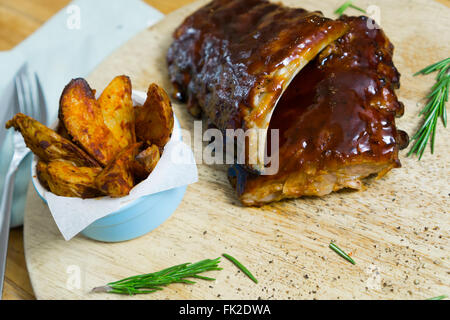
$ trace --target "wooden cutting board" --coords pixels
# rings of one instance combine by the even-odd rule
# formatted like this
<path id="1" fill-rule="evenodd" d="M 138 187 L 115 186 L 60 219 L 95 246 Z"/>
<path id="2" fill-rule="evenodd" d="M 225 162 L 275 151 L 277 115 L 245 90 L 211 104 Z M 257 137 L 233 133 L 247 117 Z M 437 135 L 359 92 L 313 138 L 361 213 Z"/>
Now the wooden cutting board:
<path id="1" fill-rule="evenodd" d="M 38 299 L 310 299 L 421 299 L 450 293 L 449 256 L 449 187 L 450 133 L 439 123 L 435 155 L 426 152 L 422 161 L 405 157 L 406 151 L 401 152 L 402 168 L 394 170 L 382 179 L 370 181 L 365 192 L 343 191 L 320 198 L 310 197 L 276 203 L 259 208 L 245 208 L 241 206 L 227 180 L 225 167 L 199 164 L 199 183 L 189 186 L 181 204 L 169 220 L 152 232 L 135 240 L 119 243 L 102 243 L 78 236 L 67 242 L 61 236 L 47 208 L 32 189 L 28 194 L 24 233 L 26 260 L 33 288 Z M 405 104 L 405 114 L 398 122 L 398 127 L 412 134 L 420 122 L 418 113 L 433 82 L 433 76 L 412 77 L 413 72 L 450 55 L 450 9 L 433 1 L 384 0 L 375 2 L 380 11 L 379 22 L 396 47 L 394 60 L 402 76 L 399 97 Z M 173 30 L 184 18 L 206 2 L 202 0 L 170 14 L 160 23 L 140 33 L 102 63 L 88 79 L 93 87 L 101 90 L 117 74 L 129 74 L 135 89 L 146 90 L 150 82 L 157 82 L 170 92 L 165 59 Z M 221 261 L 222 271 L 208 274 L 218 279 L 214 282 L 200 281 L 194 285 L 174 284 L 157 293 L 132 297 L 89 293 L 91 288 L 128 276 L 155 271 L 180 263 L 218 257 L 225 252 L 235 256 L 247 266 L 260 281 L 256 285 L 226 260 Z M 341 4 L 341 0 L 305 1 L 281 1 L 288 5 L 322 10 L 326 16 L 334 17 L 333 11 Z M 174 103 L 175 112 L 183 128 L 193 131 L 193 119 L 181 104 Z M 350 264 L 328 248 L 331 239 L 354 257 L 356 265 Z M 372 1 L 358 1 L 358 5 L 366 9 Z M 350 9 L 348 14 L 358 14 Z"/>

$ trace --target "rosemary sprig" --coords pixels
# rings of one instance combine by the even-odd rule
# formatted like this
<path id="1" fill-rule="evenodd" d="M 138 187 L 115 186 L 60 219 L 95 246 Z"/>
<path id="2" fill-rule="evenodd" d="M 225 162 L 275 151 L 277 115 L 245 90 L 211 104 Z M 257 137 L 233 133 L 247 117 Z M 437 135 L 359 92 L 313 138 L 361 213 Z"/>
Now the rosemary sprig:
<path id="1" fill-rule="evenodd" d="M 414 76 L 421 74 L 426 75 L 430 73 L 438 71 L 436 78 L 436 82 L 431 89 L 431 93 L 427 96 L 428 100 L 426 105 L 419 114 L 419 116 L 424 116 L 425 119 L 422 125 L 411 139 L 416 141 L 406 156 L 412 155 L 414 153 L 418 155 L 420 160 L 423 154 L 429 139 L 431 142 L 431 153 L 434 154 L 434 147 L 438 118 L 439 120 L 440 117 L 445 128 L 447 125 L 447 118 L 446 103 L 448 100 L 450 84 L 450 58 L 446 58 L 423 69 L 414 74 Z"/>
<path id="2" fill-rule="evenodd" d="M 342 257 L 354 265 L 356 264 L 354 260 L 347 254 L 345 252 L 332 242 L 330 242 L 329 248 L 330 248 L 340 255 Z"/>
<path id="3" fill-rule="evenodd" d="M 236 265 L 237 267 L 243 271 L 243 273 L 247 275 L 253 282 L 258 283 L 258 281 L 247 268 L 240 263 L 237 259 L 229 255 L 224 253 L 223 256 L 224 257 L 226 258 Z"/>
<path id="4" fill-rule="evenodd" d="M 349 7 L 364 13 L 366 13 L 367 12 L 363 9 L 352 4 L 352 1 L 346 1 L 344 4 L 337 9 L 335 10 L 335 14 L 337 14 L 340 16 L 344 13 L 347 8 L 349 8 Z"/>
<path id="5" fill-rule="evenodd" d="M 447 295 L 443 295 L 439 296 L 426 299 L 428 300 L 442 300 L 448 297 Z"/>
<path id="6" fill-rule="evenodd" d="M 105 286 L 97 287 L 92 290 L 94 292 L 101 292 L 132 295 L 150 293 L 161 290 L 166 286 L 172 283 L 179 283 L 194 284 L 195 282 L 185 278 L 193 278 L 211 281 L 216 280 L 213 278 L 200 276 L 199 273 L 215 270 L 222 270 L 218 265 L 220 261 L 220 257 L 213 260 L 206 259 L 193 264 L 191 263 L 186 263 L 167 268 L 158 272 L 133 276 L 117 281 L 109 283 Z"/>

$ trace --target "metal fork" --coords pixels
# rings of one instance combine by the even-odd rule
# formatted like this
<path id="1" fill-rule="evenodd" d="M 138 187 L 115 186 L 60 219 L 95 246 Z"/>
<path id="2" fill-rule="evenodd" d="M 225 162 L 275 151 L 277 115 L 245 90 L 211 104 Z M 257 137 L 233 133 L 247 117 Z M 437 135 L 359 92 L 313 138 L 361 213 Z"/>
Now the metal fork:
<path id="1" fill-rule="evenodd" d="M 30 151 L 26 146 L 21 133 L 16 131 L 13 136 L 14 146 L 14 150 L 13 157 L 7 172 L 3 191 L 0 204 L 0 301 L 2 295 L 8 243 L 10 224 L 12 203 L 15 175 L 20 164 L 25 157 Z M 21 112 L 45 124 L 47 119 L 47 114 L 44 95 L 39 79 L 35 72 L 31 77 L 26 64 L 18 72 L 15 78 L 16 100 L 14 108 L 14 113 Z"/>

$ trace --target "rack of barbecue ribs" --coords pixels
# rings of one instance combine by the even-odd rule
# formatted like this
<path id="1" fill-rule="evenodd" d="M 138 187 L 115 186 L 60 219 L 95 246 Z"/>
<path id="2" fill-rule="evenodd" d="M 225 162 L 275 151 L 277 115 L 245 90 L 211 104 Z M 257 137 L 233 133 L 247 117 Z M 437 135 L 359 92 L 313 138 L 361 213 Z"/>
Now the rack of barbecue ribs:
<path id="1" fill-rule="evenodd" d="M 264 153 L 271 149 L 271 136 L 266 133 L 279 129 L 278 171 L 273 174 L 265 174 L 265 157 L 258 157 L 255 163 L 236 164 L 229 169 L 229 177 L 243 205 L 260 205 L 285 198 L 294 198 L 306 195 L 322 196 L 343 188 L 361 189 L 363 178 L 373 175 L 383 176 L 393 168 L 401 167 L 397 152 L 408 145 L 408 134 L 396 128 L 395 118 L 402 115 L 404 107 L 398 100 L 394 90 L 399 88 L 399 74 L 392 61 L 393 46 L 380 28 L 366 17 L 342 17 L 336 20 L 327 19 L 320 13 L 286 7 L 263 0 L 215 0 L 188 17 L 174 32 L 174 40 L 167 54 L 169 73 L 177 98 L 187 103 L 188 110 L 195 116 L 204 115 L 219 129 L 259 129 L 264 131 Z"/>

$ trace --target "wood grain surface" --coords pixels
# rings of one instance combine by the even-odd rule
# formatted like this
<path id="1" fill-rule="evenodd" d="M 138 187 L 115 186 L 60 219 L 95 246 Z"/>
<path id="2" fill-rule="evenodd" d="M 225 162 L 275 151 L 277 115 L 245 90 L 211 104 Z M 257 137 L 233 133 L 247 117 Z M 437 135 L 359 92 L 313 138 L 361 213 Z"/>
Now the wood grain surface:
<path id="1" fill-rule="evenodd" d="M 38 299 L 290 299 L 421 299 L 448 293 L 450 284 L 448 244 L 450 227 L 448 216 L 449 194 L 448 188 L 450 131 L 442 129 L 438 134 L 435 155 L 426 154 L 420 163 L 414 158 L 405 158 L 406 150 L 401 153 L 403 168 L 395 170 L 382 179 L 370 181 L 365 192 L 338 192 L 322 198 L 309 197 L 276 203 L 259 208 L 245 208 L 241 206 L 227 180 L 225 167 L 199 164 L 199 182 L 189 186 L 181 205 L 165 223 L 150 233 L 135 240 L 111 244 L 94 241 L 78 236 L 67 242 L 63 240 L 46 207 L 33 192 L 29 192 L 26 212 L 25 233 L 26 258 L 34 291 Z M 450 9 L 440 4 L 423 0 L 384 1 L 376 1 L 381 10 L 381 25 L 397 48 L 394 59 L 402 75 L 402 87 L 398 93 L 406 107 L 405 115 L 397 121 L 399 127 L 411 133 L 419 123 L 418 112 L 433 81 L 433 77 L 412 77 L 413 73 L 424 66 L 443 58 L 450 52 Z M 202 0 L 174 12 L 157 25 L 142 32 L 100 64 L 88 79 L 94 88 L 101 89 L 117 74 L 129 74 L 135 89 L 144 91 L 150 82 L 157 82 L 171 92 L 166 69 L 165 56 L 174 29 L 187 15 L 206 2 Z M 242 261 L 260 281 L 255 285 L 227 261 L 222 262 L 224 270 L 210 274 L 218 280 L 211 283 L 203 281 L 191 286 L 176 284 L 154 294 L 133 297 L 90 293 L 91 288 L 127 276 L 155 271 L 175 264 L 220 256 L 225 251 Z M 341 1 L 331 0 L 321 1 L 291 0 L 284 3 L 322 11 L 329 17 Z M 193 119 L 181 104 L 174 103 L 174 108 L 182 127 L 192 131 Z M 357 264 L 352 266 L 327 247 L 332 240 L 352 255 Z M 370 2 L 360 1 L 361 6 L 366 7 Z"/>
<path id="2" fill-rule="evenodd" d="M 342 193 L 321 199 L 304 199 L 267 206 L 264 210 L 234 208 L 237 204 L 222 168 L 200 168 L 202 185 L 190 187 L 190 193 L 198 193 L 181 206 L 168 222 L 156 230 L 154 235 L 121 244 L 102 244 L 79 237 L 68 243 L 63 241 L 45 207 L 39 207 L 34 210 L 27 209 L 27 222 L 33 210 L 39 220 L 36 229 L 38 243 L 31 243 L 27 250 L 32 259 L 28 259 L 38 298 L 100 298 L 86 295 L 90 285 L 95 285 L 137 272 L 146 272 L 177 263 L 202 257 L 208 253 L 219 255 L 223 249 L 231 253 L 239 246 L 246 264 L 258 270 L 257 275 L 266 281 L 254 291 L 242 275 L 234 275 L 231 264 L 223 263 L 229 271 L 221 280 L 226 282 L 233 281 L 230 291 L 222 293 L 220 280 L 209 288 L 207 284 L 196 289 L 177 286 L 154 298 L 246 297 L 337 298 L 422 298 L 448 292 L 448 219 L 445 211 L 448 206 L 447 183 L 442 186 L 442 178 L 448 177 L 448 145 L 442 144 L 436 156 L 427 155 L 419 165 L 412 159 L 402 159 L 405 173 L 402 177 L 391 177 L 399 175 L 399 169 L 392 172 L 389 177 L 375 182 L 363 193 Z M 429 79 L 418 81 L 406 74 L 436 60 L 448 51 L 448 10 L 429 1 L 412 1 L 395 8 L 399 16 L 414 13 L 406 24 L 411 31 L 409 37 L 397 43 L 404 34 L 400 22 L 389 28 L 388 34 L 396 46 L 396 63 L 403 75 L 400 95 L 407 106 L 407 113 L 398 126 L 409 131 L 417 124 L 417 103 L 432 83 Z M 10 49 L 36 29 L 52 15 L 66 5 L 68 1 L 24 0 L 10 1 L 0 0 L 0 50 Z M 11 232 L 3 299 L 29 299 L 34 297 L 28 278 L 23 252 L 22 229 L 18 227 Z M 127 58 L 120 62 L 121 69 L 132 74 L 133 84 L 144 90 L 149 81 L 163 77 L 163 70 L 144 66 L 144 70 L 136 70 L 138 66 Z M 340 246 L 351 251 L 359 263 L 353 268 L 327 250 L 328 239 L 335 239 Z M 83 288 L 67 292 L 67 266 L 80 266 L 83 276 Z M 202 224 L 195 226 L 195 220 L 183 225 L 185 217 L 177 212 L 191 208 L 190 216 L 197 213 L 196 199 L 201 203 L 209 202 L 206 206 L 210 213 L 201 214 Z M 191 1 L 148 1 L 147 2 L 166 14 Z M 135 255 L 126 254 L 128 246 L 139 247 L 139 243 L 149 244 L 155 238 L 159 244 L 162 238 L 170 243 L 160 247 L 138 250 Z M 115 268 L 97 265 L 95 261 L 84 260 L 75 250 L 79 246 L 99 257 L 102 263 L 115 264 Z M 437 24 L 442 19 L 444 27 L 442 37 L 426 35 L 434 28 L 426 28 L 425 33 L 419 26 Z M 104 63 L 99 70 L 107 70 L 110 63 L 138 44 L 134 41 Z M 175 241 L 194 243 L 202 250 L 193 254 L 182 254 L 183 247 Z M 223 217 L 239 219 L 225 227 L 208 229 L 210 225 L 222 221 Z M 92 80 L 101 87 L 114 72 L 108 69 L 104 77 L 93 75 Z M 424 182 L 434 186 L 420 191 L 416 179 L 432 174 Z M 56 248 L 68 254 L 75 253 L 69 262 L 52 253 Z M 274 229 L 265 225 L 258 231 L 252 224 L 253 219 L 273 225 Z M 143 59 L 148 55 L 142 48 L 129 57 Z M 41 272 L 43 268 L 58 272 L 56 279 L 48 279 L 49 272 Z M 343 212 L 329 206 L 336 205 L 336 196 L 340 206 L 349 206 Z M 177 116 L 181 113 L 187 122 L 193 121 L 183 113 L 183 107 L 177 106 Z M 361 283 L 342 292 L 338 288 L 354 284 L 357 279 Z M 176 227 L 185 231 L 181 240 L 177 234 Z M 206 183 L 207 187 L 220 189 L 200 192 Z M 230 207 L 223 210 L 217 202 L 222 202 Z M 379 198 L 382 206 L 370 206 Z M 50 233 L 44 241 L 39 232 Z M 271 250 L 275 248 L 286 256 L 280 256 Z M 448 136 L 440 132 L 440 138 L 448 141 Z M 238 241 L 226 241 L 226 237 L 235 237 Z M 340 1 L 332 1 L 332 8 L 339 5 Z M 301 6 L 306 1 L 290 1 Z M 445 5 L 450 6 L 450 0 L 441 0 Z M 246 248 L 246 243 L 258 245 Z M 198 290 L 203 290 L 205 295 L 198 295 Z M 33 198 L 34 190 L 30 190 L 29 196 Z M 405 198 L 404 192 L 413 194 Z M 134 265 L 126 264 L 130 258 Z M 282 276 L 287 279 L 276 281 Z M 431 48 L 429 42 L 436 42 Z"/>
<path id="3" fill-rule="evenodd" d="M 35 31 L 45 22 L 70 2 L 69 0 L 0 0 L 0 50 L 10 50 Z M 35 297 L 31 286 L 25 261 L 23 242 L 23 229 L 21 227 L 11 229 L 9 243 L 4 288 L 2 298 L 6 300 L 13 300 L 34 299 Z M 157 0 L 143 0 L 147 3 L 165 14 L 169 13 L 178 8 L 194 1 L 192 0 L 173 0 L 169 1 Z"/>

